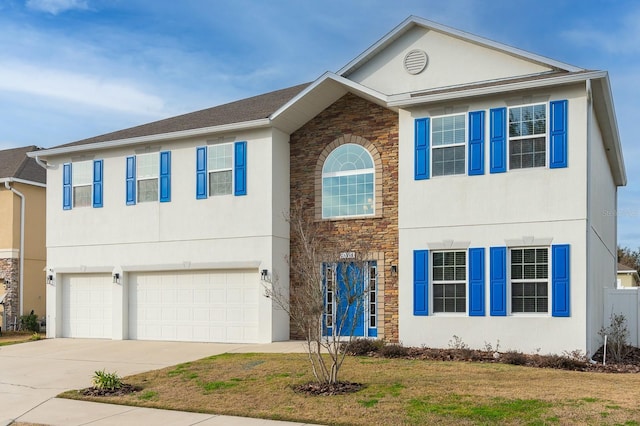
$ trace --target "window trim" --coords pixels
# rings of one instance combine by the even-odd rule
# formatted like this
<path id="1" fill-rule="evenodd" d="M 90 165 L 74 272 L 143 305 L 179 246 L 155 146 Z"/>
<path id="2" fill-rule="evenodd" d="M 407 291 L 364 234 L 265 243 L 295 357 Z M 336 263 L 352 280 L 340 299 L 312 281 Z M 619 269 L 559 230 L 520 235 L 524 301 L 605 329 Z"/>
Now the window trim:
<path id="1" fill-rule="evenodd" d="M 468 175 L 468 152 L 469 124 L 468 113 L 453 113 L 429 117 L 431 122 L 429 132 L 430 139 L 429 150 L 429 170 L 431 178 L 436 178 L 458 176 L 464 176 Z M 458 116 L 462 116 L 464 121 L 464 134 L 461 142 L 450 144 L 436 146 L 434 140 L 435 124 L 436 120 L 443 119 L 449 117 L 455 117 Z M 445 174 L 439 175 L 434 174 L 435 167 L 434 166 L 435 157 L 434 152 L 438 149 L 459 147 L 461 146 L 465 148 L 463 149 L 464 155 L 464 164 L 462 173 Z"/>
<path id="2" fill-rule="evenodd" d="M 136 204 L 140 203 L 151 202 L 158 202 L 160 199 L 160 152 L 152 152 L 148 153 L 136 154 L 135 170 L 136 176 L 135 174 L 136 194 L 135 193 L 136 200 Z M 155 177 L 147 177 L 141 178 L 139 173 L 140 161 L 140 157 L 150 157 L 152 156 L 155 155 L 157 162 L 157 172 Z M 142 181 L 149 181 L 153 179 L 155 179 L 157 184 L 157 196 L 155 200 L 141 200 L 140 195 L 141 191 L 140 190 L 139 183 Z"/>
<path id="3" fill-rule="evenodd" d="M 517 316 L 534 316 L 538 317 L 543 316 L 551 316 L 552 312 L 552 266 L 553 260 L 550 246 L 514 246 L 512 247 L 508 247 L 507 272 L 507 291 L 508 307 L 510 315 Z M 522 312 L 513 310 L 513 288 L 514 280 L 512 276 L 512 254 L 514 250 L 536 250 L 539 249 L 545 249 L 547 252 L 547 279 L 519 279 L 514 283 L 537 283 L 545 281 L 547 289 L 547 310 L 539 312 Z"/>
<path id="4" fill-rule="evenodd" d="M 429 252 L 430 257 L 429 278 L 430 296 L 429 300 L 431 307 L 431 311 L 433 315 L 440 316 L 452 315 L 455 316 L 468 316 L 469 312 L 469 258 L 468 249 L 449 249 L 447 250 L 433 250 Z M 464 276 L 464 280 L 436 280 L 434 276 L 434 268 L 436 268 L 435 255 L 442 253 L 442 254 L 449 253 L 464 253 L 465 257 L 465 261 L 464 265 L 465 269 Z M 456 285 L 460 284 L 464 284 L 465 293 L 464 296 L 464 311 L 459 312 L 455 311 L 448 311 L 444 310 L 440 311 L 436 311 L 435 306 L 435 285 L 446 285 L 448 284 Z M 443 310 L 444 308 L 444 301 L 447 298 L 443 296 Z"/>
<path id="5" fill-rule="evenodd" d="M 71 187 L 71 208 L 79 208 L 92 207 L 93 205 L 94 164 L 93 160 L 85 160 L 81 161 L 73 162 L 74 166 L 72 166 Z M 76 196 L 75 189 L 82 187 L 89 187 L 89 199 L 87 205 L 77 205 L 76 202 L 77 197 Z M 78 175 L 78 170 L 77 169 L 79 165 L 86 165 L 89 170 L 89 175 L 86 183 L 78 184 L 75 183 L 75 180 Z"/>
<path id="6" fill-rule="evenodd" d="M 321 163 L 320 176 L 320 200 L 321 204 L 320 209 L 321 219 L 350 219 L 368 217 L 376 216 L 377 206 L 376 198 L 377 178 L 376 162 L 371 152 L 364 146 L 358 143 L 348 142 L 339 145 L 330 150 Z M 325 201 L 324 193 L 325 183 L 325 178 L 349 176 L 370 175 L 372 176 L 372 183 L 373 187 L 371 197 L 371 212 L 366 214 L 344 215 L 338 215 L 334 216 L 330 215 L 325 216 L 325 211 L 324 207 Z M 324 167 L 333 154 L 339 149 L 349 145 L 356 146 L 364 151 L 368 155 L 372 165 L 370 168 L 335 172 L 325 172 Z"/>
<path id="7" fill-rule="evenodd" d="M 506 111 L 506 136 L 507 144 L 506 148 L 507 166 L 507 171 L 527 170 L 532 169 L 549 168 L 549 112 L 549 102 L 537 102 L 519 105 L 507 106 Z M 510 113 L 512 109 L 540 106 L 541 104 L 545 109 L 545 129 L 543 133 L 524 136 L 516 136 L 512 137 L 510 133 Z M 545 160 L 544 165 L 540 166 L 523 167 L 517 168 L 512 168 L 511 161 L 511 141 L 519 141 L 523 140 L 540 138 L 544 136 Z"/>
<path id="8" fill-rule="evenodd" d="M 207 195 L 207 198 L 213 197 L 234 195 L 235 179 L 234 167 L 235 161 L 235 146 L 233 142 L 225 142 L 223 143 L 215 144 L 207 146 L 206 169 L 207 187 L 206 191 Z M 231 153 L 230 162 L 230 167 L 227 167 L 219 169 L 209 169 L 209 161 L 212 150 L 211 147 L 223 147 L 229 145 Z M 211 186 L 210 181 L 212 173 L 221 173 L 224 172 L 230 172 L 231 176 L 231 183 L 230 188 L 228 193 L 211 194 Z"/>

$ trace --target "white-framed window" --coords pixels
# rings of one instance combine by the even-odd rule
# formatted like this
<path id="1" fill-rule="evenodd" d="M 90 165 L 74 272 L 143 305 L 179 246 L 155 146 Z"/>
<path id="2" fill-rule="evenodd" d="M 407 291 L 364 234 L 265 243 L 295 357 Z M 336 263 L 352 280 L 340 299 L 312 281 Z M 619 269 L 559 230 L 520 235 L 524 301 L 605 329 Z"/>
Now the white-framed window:
<path id="1" fill-rule="evenodd" d="M 547 105 L 543 103 L 541 104 L 535 104 L 508 108 L 508 115 L 509 123 L 508 127 L 509 139 L 509 169 L 515 169 L 541 167 L 546 166 L 546 161 Z"/>
<path id="2" fill-rule="evenodd" d="M 207 168 L 208 176 L 209 196 L 226 195 L 232 194 L 233 182 L 233 143 L 223 143 L 225 144 L 209 145 L 207 152 Z"/>
<path id="3" fill-rule="evenodd" d="M 377 264 L 371 263 L 369 265 L 368 286 L 368 329 L 375 329 L 377 326 Z"/>
<path id="4" fill-rule="evenodd" d="M 327 218 L 374 215 L 375 202 L 374 198 L 375 176 L 374 163 L 370 153 L 363 146 L 356 144 L 343 144 L 332 151 L 325 160 L 322 171 L 322 217 Z"/>
<path id="5" fill-rule="evenodd" d="M 465 114 L 456 114 L 437 117 L 432 117 L 431 136 L 431 172 L 432 176 L 441 176 L 461 174 L 466 174 L 466 121 Z"/>
<path id="6" fill-rule="evenodd" d="M 136 156 L 136 174 L 137 196 L 137 202 L 141 202 L 158 201 L 159 185 L 159 153 L 148 153 L 146 154 L 140 154 Z"/>
<path id="7" fill-rule="evenodd" d="M 72 180 L 73 194 L 72 199 L 74 208 L 79 207 L 88 207 L 92 206 L 92 194 L 93 172 L 93 161 L 87 161 L 73 162 L 73 169 Z"/>
<path id="8" fill-rule="evenodd" d="M 334 265 L 330 264 L 325 264 L 325 314 L 325 328 L 333 327 L 334 323 L 334 316 L 335 308 L 334 304 L 335 278 L 335 270 Z"/>
<path id="9" fill-rule="evenodd" d="M 433 313 L 462 313 L 466 312 L 467 300 L 467 260 L 466 251 L 434 251 L 432 255 L 432 273 Z"/>
<path id="10" fill-rule="evenodd" d="M 545 247 L 537 247 L 533 248 L 514 248 L 510 249 L 510 271 L 511 313 L 545 313 L 549 312 L 549 269 L 550 265 L 549 258 L 549 248 Z"/>

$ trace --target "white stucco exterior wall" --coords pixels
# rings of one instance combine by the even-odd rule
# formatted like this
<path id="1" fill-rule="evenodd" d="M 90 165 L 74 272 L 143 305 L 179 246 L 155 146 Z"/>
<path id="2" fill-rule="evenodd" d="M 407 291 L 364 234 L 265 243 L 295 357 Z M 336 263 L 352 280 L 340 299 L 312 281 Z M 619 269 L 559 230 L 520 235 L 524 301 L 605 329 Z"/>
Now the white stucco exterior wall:
<path id="1" fill-rule="evenodd" d="M 114 338 L 127 338 L 127 273 L 137 271 L 177 271 L 245 268 L 273 271 L 276 264 L 279 268 L 288 251 L 288 231 L 281 213 L 288 204 L 288 137 L 277 130 L 273 139 L 271 128 L 212 137 L 215 141 L 221 136 L 247 142 L 247 196 L 225 195 L 196 200 L 196 147 L 207 145 L 207 137 L 179 140 L 88 153 L 80 157 L 49 157 L 47 204 L 48 215 L 47 238 L 48 267 L 56 274 L 56 285 L 48 285 L 48 323 L 51 337 L 60 336 L 60 274 L 85 271 L 122 272 L 121 284 L 114 284 Z M 127 156 L 141 153 L 147 145 L 151 151 L 171 151 L 171 201 L 138 203 L 131 206 L 126 205 L 125 169 Z M 85 207 L 62 210 L 62 163 L 104 159 L 104 208 Z M 273 314 L 274 308 L 271 300 L 261 295 L 259 305 L 260 330 L 259 342 L 288 339 L 288 319 L 280 313 Z M 283 284 L 288 287 L 288 274 L 283 274 Z M 272 197 L 275 186 L 279 197 Z"/>
<path id="2" fill-rule="evenodd" d="M 400 339 L 404 345 L 426 345 L 434 347 L 447 347 L 455 334 L 473 348 L 483 348 L 488 342 L 494 346 L 499 341 L 501 350 L 516 349 L 527 352 L 560 353 L 577 349 L 586 352 L 592 350 L 587 338 L 588 268 L 601 268 L 604 262 L 594 258 L 596 251 L 587 259 L 587 244 L 594 244 L 587 231 L 587 106 L 584 86 L 577 86 L 530 92 L 523 96 L 497 97 L 458 101 L 450 104 L 400 111 L 400 154 L 399 237 L 401 273 L 399 295 Z M 490 246 L 516 247 L 537 246 L 549 247 L 555 244 L 570 244 L 571 314 L 569 318 L 551 317 L 552 296 L 550 291 L 549 312 L 544 314 L 509 314 L 505 317 L 490 317 L 489 268 Z M 568 167 L 559 169 L 539 168 L 516 170 L 495 174 L 489 173 L 489 109 L 551 101 L 568 99 Z M 431 250 L 444 247 L 456 249 L 485 248 L 485 317 L 469 317 L 468 312 L 463 314 L 434 314 L 430 306 L 429 316 L 414 316 L 413 311 L 413 250 Z M 485 174 L 480 176 L 456 176 L 432 177 L 427 180 L 414 180 L 414 122 L 415 118 L 479 110 L 486 110 L 485 137 Z M 590 209 L 614 208 L 610 183 L 599 189 L 609 194 L 593 200 Z M 593 179 L 599 179 L 598 175 L 608 171 L 604 154 L 593 153 L 603 159 L 593 169 Z M 608 235 L 611 231 L 609 224 L 602 230 Z M 510 305 L 509 284 L 506 302 Z M 598 304 L 591 296 L 590 304 Z"/>

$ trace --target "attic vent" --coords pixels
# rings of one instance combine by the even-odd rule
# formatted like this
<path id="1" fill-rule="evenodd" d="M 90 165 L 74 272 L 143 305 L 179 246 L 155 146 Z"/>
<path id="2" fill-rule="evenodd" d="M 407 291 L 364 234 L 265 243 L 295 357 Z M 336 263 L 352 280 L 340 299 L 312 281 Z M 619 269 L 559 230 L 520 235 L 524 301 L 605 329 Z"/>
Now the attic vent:
<path id="1" fill-rule="evenodd" d="M 410 74 L 415 75 L 421 73 L 426 67 L 428 63 L 428 57 L 426 53 L 422 50 L 416 50 L 418 49 L 408 52 L 404 59 L 404 66 L 406 71 Z"/>

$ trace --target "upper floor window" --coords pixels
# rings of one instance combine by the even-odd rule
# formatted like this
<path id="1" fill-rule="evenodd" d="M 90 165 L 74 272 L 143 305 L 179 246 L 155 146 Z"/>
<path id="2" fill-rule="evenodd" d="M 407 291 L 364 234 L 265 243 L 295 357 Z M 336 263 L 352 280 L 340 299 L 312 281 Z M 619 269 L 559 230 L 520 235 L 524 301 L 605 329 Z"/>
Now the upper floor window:
<path id="1" fill-rule="evenodd" d="M 207 165 L 209 189 L 209 196 L 224 195 L 232 194 L 232 177 L 233 155 L 233 146 L 230 142 L 225 144 L 208 146 L 207 159 Z"/>
<path id="2" fill-rule="evenodd" d="M 126 158 L 126 205 L 133 205 L 142 202 L 149 202 L 153 201 L 168 202 L 171 200 L 171 151 L 163 151 L 161 152 L 140 154 Z"/>
<path id="3" fill-rule="evenodd" d="M 86 207 L 91 206 L 98 208 L 103 206 L 103 160 L 90 160 L 63 164 L 63 209 L 68 210 L 79 207 Z"/>
<path id="4" fill-rule="evenodd" d="M 73 188 L 73 207 L 84 207 L 91 206 L 92 202 L 93 166 L 93 161 L 83 161 L 74 163 L 73 164 L 72 184 Z"/>
<path id="5" fill-rule="evenodd" d="M 205 199 L 211 196 L 232 194 L 236 196 L 242 196 L 247 195 L 247 141 L 196 147 L 196 199 Z"/>
<path id="6" fill-rule="evenodd" d="M 546 104 L 536 104 L 534 105 L 522 106 L 509 108 L 508 117 L 509 121 L 508 125 L 509 147 L 509 168 L 514 169 L 540 167 L 546 166 L 546 135 L 547 131 L 546 118 Z"/>
<path id="7" fill-rule="evenodd" d="M 158 153 L 150 153 L 148 154 L 142 154 L 137 156 L 136 167 L 137 193 L 137 202 L 141 202 L 158 201 L 159 183 L 159 158 Z"/>
<path id="8" fill-rule="evenodd" d="M 327 218 L 374 215 L 374 181 L 375 173 L 373 160 L 369 152 L 359 144 L 343 144 L 332 151 L 326 159 L 322 169 L 322 217 Z"/>
<path id="9" fill-rule="evenodd" d="M 465 114 L 457 114 L 432 118 L 432 176 L 439 176 L 459 174 L 465 174 Z"/>
<path id="10" fill-rule="evenodd" d="M 515 313 L 544 313 L 548 312 L 549 293 L 549 261 L 548 248 L 532 248 L 510 249 L 511 277 L 511 311 Z"/>

